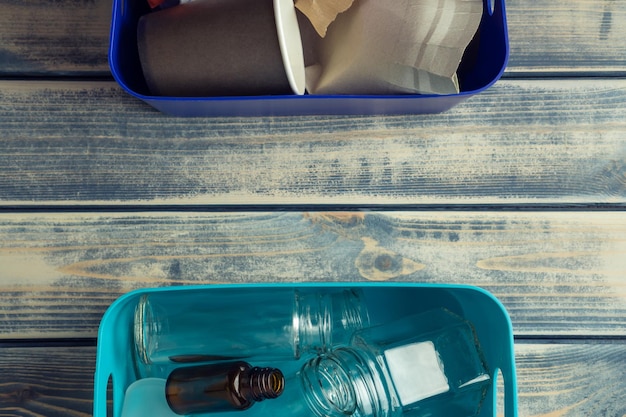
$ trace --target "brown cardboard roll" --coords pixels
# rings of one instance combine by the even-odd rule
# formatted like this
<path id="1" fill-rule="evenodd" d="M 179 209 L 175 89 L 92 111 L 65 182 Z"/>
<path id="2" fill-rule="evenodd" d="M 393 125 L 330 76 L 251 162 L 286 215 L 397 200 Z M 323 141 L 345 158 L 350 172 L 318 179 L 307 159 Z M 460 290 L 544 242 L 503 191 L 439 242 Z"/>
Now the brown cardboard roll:
<path id="1" fill-rule="evenodd" d="M 304 60 L 293 0 L 195 0 L 174 7 L 150 13 L 140 18 L 137 31 L 139 55 L 145 79 L 152 94 L 157 96 L 194 97 L 283 94 L 304 94 Z"/>

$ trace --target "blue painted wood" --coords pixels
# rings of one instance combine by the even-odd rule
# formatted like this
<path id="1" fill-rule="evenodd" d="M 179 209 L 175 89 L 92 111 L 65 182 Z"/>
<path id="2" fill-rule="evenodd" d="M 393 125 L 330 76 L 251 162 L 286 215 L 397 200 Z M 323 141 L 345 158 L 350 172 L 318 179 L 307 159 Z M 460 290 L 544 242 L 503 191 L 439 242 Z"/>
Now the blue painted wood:
<path id="1" fill-rule="evenodd" d="M 0 82 L 0 167 L 0 205 L 30 205 L 36 202 L 63 204 L 327 204 L 623 204 L 626 200 L 624 136 L 626 132 L 626 81 L 619 79 L 556 80 L 504 80 L 445 114 L 402 117 L 307 117 L 188 119 L 168 118 L 122 92 L 114 83 L 72 82 Z"/>
<path id="2" fill-rule="evenodd" d="M 39 0 L 22 1 L 18 0 L 0 0 L 0 77 L 49 76 L 109 76 L 109 71 L 106 52 L 108 45 L 108 34 L 111 17 L 111 0 L 88 0 L 84 1 L 62 0 L 55 1 Z"/>
<path id="3" fill-rule="evenodd" d="M 626 288 L 623 284 L 626 258 L 626 215 L 609 212 L 457 212 L 451 211 L 413 212 L 236 212 L 212 213 L 175 211 L 170 213 L 28 213 L 0 214 L 0 288 L 0 314 L 11 319 L 0 322 L 0 338 L 95 337 L 101 315 L 118 296 L 133 289 L 174 285 L 265 282 L 386 281 L 469 284 L 483 287 L 500 299 L 511 314 L 516 336 L 626 337 Z"/>
<path id="4" fill-rule="evenodd" d="M 572 76 L 624 76 L 626 72 L 626 44 L 622 41 L 626 35 L 626 3 L 618 0 L 595 1 L 591 0 L 536 2 L 529 0 L 507 0 L 510 32 L 511 57 L 509 63 L 509 76 L 530 76 L 534 77 L 567 75 Z"/>

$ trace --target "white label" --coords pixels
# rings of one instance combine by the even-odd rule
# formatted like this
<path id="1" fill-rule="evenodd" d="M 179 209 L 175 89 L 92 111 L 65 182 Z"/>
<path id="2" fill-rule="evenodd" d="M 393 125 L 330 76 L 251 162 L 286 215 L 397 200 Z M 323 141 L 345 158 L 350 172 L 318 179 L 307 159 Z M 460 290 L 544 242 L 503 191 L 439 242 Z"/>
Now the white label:
<path id="1" fill-rule="evenodd" d="M 384 352 L 390 373 L 400 400 L 401 404 L 405 406 L 435 395 L 449 391 L 448 379 L 444 373 L 443 365 L 432 341 L 426 341 L 393 348 Z"/>

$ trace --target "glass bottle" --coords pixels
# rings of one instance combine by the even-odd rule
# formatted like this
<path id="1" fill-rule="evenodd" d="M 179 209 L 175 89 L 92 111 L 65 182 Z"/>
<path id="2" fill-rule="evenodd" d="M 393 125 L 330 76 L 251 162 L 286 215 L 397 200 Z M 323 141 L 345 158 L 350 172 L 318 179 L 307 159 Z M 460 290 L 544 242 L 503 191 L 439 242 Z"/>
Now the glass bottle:
<path id="1" fill-rule="evenodd" d="M 297 290 L 290 288 L 230 288 L 213 288 L 210 292 L 189 291 L 143 294 L 135 308 L 134 337 L 137 359 L 137 372 L 139 377 L 165 377 L 180 364 L 194 362 L 209 362 L 261 357 L 265 360 L 297 359 L 305 352 L 320 353 L 329 350 L 331 345 L 348 342 L 354 331 L 367 326 L 370 321 L 359 290 L 321 290 L 317 289 Z"/>
<path id="2" fill-rule="evenodd" d="M 313 415 L 328 417 L 350 416 L 361 417 L 412 417 L 437 416 L 464 417 L 477 415 L 491 384 L 491 380 L 475 333 L 471 324 L 447 310 L 437 309 L 357 332 L 349 346 L 338 348 L 331 352 L 311 359 L 299 372 L 302 393 Z"/>
<path id="3" fill-rule="evenodd" d="M 177 368 L 170 374 L 165 385 L 165 395 L 171 410 L 180 415 L 215 412 L 246 410 L 256 403 L 268 399 L 277 398 L 283 391 L 285 382 L 283 374 L 279 369 L 254 367 L 243 361 L 235 361 Z"/>

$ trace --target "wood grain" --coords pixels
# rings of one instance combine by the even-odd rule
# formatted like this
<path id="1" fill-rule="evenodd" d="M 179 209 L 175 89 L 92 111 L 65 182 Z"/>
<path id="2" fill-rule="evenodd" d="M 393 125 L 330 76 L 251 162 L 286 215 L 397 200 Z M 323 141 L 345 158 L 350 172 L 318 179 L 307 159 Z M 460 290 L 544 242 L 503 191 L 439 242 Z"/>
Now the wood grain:
<path id="1" fill-rule="evenodd" d="M 581 344 L 557 345 L 541 344 L 535 345 L 517 344 L 515 348 L 517 368 L 519 404 L 518 416 L 549 417 L 600 416 L 623 417 L 626 413 L 626 392 L 623 388 L 623 382 L 626 376 L 626 369 L 623 365 L 626 360 L 626 345 L 622 343 L 614 344 Z"/>
<path id="2" fill-rule="evenodd" d="M 187 119 L 166 117 L 119 90 L 113 83 L 67 82 L 0 82 L 0 205 L 59 204 L 344 204 L 468 204 L 481 203 L 533 204 L 622 203 L 626 202 L 626 80 L 594 79 L 586 80 L 506 80 L 443 115 L 380 117 L 298 117 Z"/>
<path id="3" fill-rule="evenodd" d="M 507 73 L 512 74 L 530 74 L 534 75 L 562 73 L 595 75 L 602 74 L 622 75 L 626 70 L 626 46 L 623 41 L 626 36 L 626 28 L 622 23 L 626 18 L 626 5 L 620 0 L 559 0 L 539 3 L 533 0 L 506 0 L 511 54 Z M 16 0 L 1 0 L 0 7 L 3 12 L 0 17 L 0 75 L 108 75 L 107 54 L 112 0 L 94 0 L 83 2 L 68 0 L 51 1 L 41 0 L 20 1 Z"/>
<path id="4" fill-rule="evenodd" d="M 0 415 L 8 417 L 28 416 L 39 417 L 85 417 L 92 416 L 94 385 L 93 381 L 96 353 L 94 347 L 74 347 L 4 348 L 0 349 Z"/>
<path id="5" fill-rule="evenodd" d="M 0 76 L 82 76 L 100 76 L 109 74 L 107 56 L 109 29 L 111 17 L 111 0 L 90 0 L 86 1 L 64 0 L 0 0 L 0 72 Z"/>
<path id="6" fill-rule="evenodd" d="M 623 364 L 626 359 L 626 346 L 619 344 L 578 344 L 574 345 L 518 344 L 516 348 L 516 359 L 518 370 L 519 404 L 519 417 L 578 417 L 596 415 L 611 417 L 621 417 L 626 414 L 626 393 L 622 388 L 626 372 Z M 95 348 L 58 348 L 2 348 L 0 358 L 0 416 L 44 416 L 48 417 L 91 416 L 93 389 L 93 375 L 95 364 Z"/>
<path id="7" fill-rule="evenodd" d="M 95 337 L 101 314 L 116 297 L 134 288 L 205 283 L 287 282 L 315 281 L 395 281 L 472 284 L 485 288 L 500 298 L 511 314 L 517 336 L 626 336 L 626 217 L 621 213 L 597 212 L 548 213 L 484 212 L 384 212 L 324 213 L 318 212 L 186 213 L 84 214 L 0 214 L 0 312 L 6 319 L 0 322 L 0 335 L 13 338 L 65 337 Z"/>
<path id="8" fill-rule="evenodd" d="M 573 75 L 624 75 L 626 71 L 626 43 L 622 42 L 626 35 L 626 2 L 615 0 L 596 1 L 590 0 L 537 2 L 532 0 L 506 0 L 507 16 L 509 25 L 510 59 L 507 71 L 509 75 L 519 76 L 524 75 L 538 76 L 566 74 Z"/>

